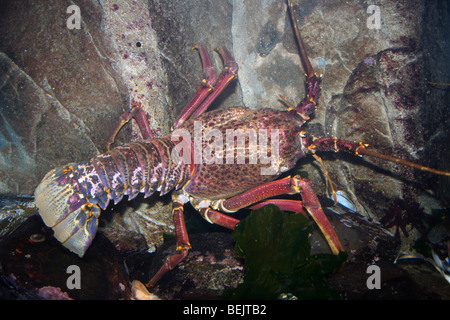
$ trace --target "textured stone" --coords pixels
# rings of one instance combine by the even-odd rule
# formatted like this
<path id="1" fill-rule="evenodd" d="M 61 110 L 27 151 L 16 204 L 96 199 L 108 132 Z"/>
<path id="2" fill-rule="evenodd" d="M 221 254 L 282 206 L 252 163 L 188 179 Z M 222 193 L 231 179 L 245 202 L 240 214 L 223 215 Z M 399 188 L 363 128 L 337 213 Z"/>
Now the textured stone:
<path id="1" fill-rule="evenodd" d="M 173 109 L 167 104 L 167 77 L 162 65 L 156 37 L 148 13 L 147 2 L 139 1 L 132 4 L 126 1 L 80 1 L 74 2 L 81 10 L 81 29 L 68 29 L 66 23 L 71 14 L 66 13 L 68 4 L 58 1 L 26 1 L 13 3 L 2 0 L 0 60 L 0 93 L 2 124 L 0 131 L 0 194 L 31 195 L 42 177 L 52 168 L 66 163 L 86 161 L 93 156 L 106 150 L 106 141 L 115 126 L 119 124 L 121 115 L 132 106 L 141 104 L 147 113 L 151 128 L 156 133 L 167 134 L 174 119 Z M 119 136 L 116 142 L 120 144 L 133 138 L 139 138 L 139 129 L 134 125 L 126 128 Z M 167 202 L 159 202 L 150 213 L 158 212 L 169 217 L 171 209 Z M 141 219 L 140 230 L 151 229 L 158 225 Z M 146 232 L 148 243 L 153 244 L 155 236 Z M 158 243 L 162 242 L 162 230 L 158 230 Z M 130 211 L 129 219 L 133 220 L 134 211 Z M 125 226 L 129 221 L 122 222 Z"/>
<path id="2" fill-rule="evenodd" d="M 131 286 L 129 277 L 122 258 L 114 247 L 103 235 L 99 234 L 88 253 L 81 259 L 67 250 L 54 238 L 50 229 L 45 227 L 40 217 L 36 215 L 29 218 L 18 228 L 0 240 L 0 299 L 40 299 L 61 300 L 74 299 L 78 300 L 91 299 L 129 299 L 131 295 Z M 68 267 L 78 267 L 76 271 Z M 73 288 L 70 283 L 77 286 Z"/>
<path id="3" fill-rule="evenodd" d="M 285 3 L 273 0 L 135 1 L 104 1 L 84 0 L 72 1 L 82 9 L 82 26 L 80 30 L 67 30 L 67 4 L 56 1 L 12 1 L 1 0 L 0 73 L 0 193 L 30 195 L 43 175 L 53 167 L 70 162 L 83 161 L 104 150 L 106 140 L 123 112 L 136 103 L 142 103 L 149 115 L 154 132 L 167 133 L 174 118 L 195 92 L 202 78 L 199 55 L 191 48 L 200 42 L 211 48 L 222 44 L 231 50 L 240 68 L 239 77 L 210 108 L 244 105 L 254 109 L 263 107 L 286 108 L 278 101 L 280 93 L 296 104 L 304 97 L 304 77 Z M 322 92 L 317 111 L 305 129 L 317 136 L 326 135 L 368 143 L 375 150 L 449 171 L 448 87 L 435 83 L 447 83 L 449 76 L 448 5 L 446 1 L 379 1 L 381 29 L 369 29 L 366 23 L 370 15 L 365 2 L 351 0 L 344 2 L 335 0 L 307 1 L 293 0 L 297 21 L 314 69 L 323 76 Z M 381 217 L 392 198 L 415 198 L 428 210 L 449 204 L 448 179 L 372 159 L 338 154 L 322 154 L 325 164 L 336 189 L 348 191 L 359 213 L 376 220 Z M 140 198 L 130 205 L 143 211 L 135 215 L 134 210 L 120 209 L 119 216 L 129 219 L 115 221 L 114 227 L 144 234 L 149 247 L 162 243 L 162 233 L 174 229 L 170 222 L 162 223 L 163 227 L 153 231 L 158 222 L 146 218 L 146 209 L 170 219 L 170 199 L 166 198 L 162 203 L 144 208 Z M 310 159 L 299 162 L 299 169 L 307 172 L 317 193 L 329 196 L 329 188 L 319 165 Z M 134 124 L 132 132 L 124 130 L 118 143 L 139 137 Z M 211 53 L 217 70 L 221 70 L 221 62 L 217 54 Z"/>
<path id="4" fill-rule="evenodd" d="M 2 102 L 2 159 L 1 174 L 3 178 L 2 193 L 32 195 L 35 187 L 45 173 L 55 166 L 70 162 L 87 160 L 105 147 L 105 139 L 125 109 L 127 102 L 124 98 L 125 87 L 113 69 L 109 60 L 115 58 L 114 51 L 109 40 L 105 36 L 98 18 L 101 14 L 100 7 L 93 2 L 87 1 L 78 3 L 83 9 L 83 28 L 70 30 L 66 26 L 66 4 L 58 1 L 28 1 L 14 2 L 2 1 L 1 36 L 0 47 L 2 72 L 0 98 Z"/>
<path id="5" fill-rule="evenodd" d="M 165 275 L 150 292 L 163 299 L 219 299 L 225 290 L 229 288 L 236 288 L 243 280 L 245 267 L 242 258 L 236 254 L 233 248 L 234 243 L 229 233 L 212 232 L 212 233 L 191 234 L 190 238 L 190 242 L 193 248 L 189 253 L 185 260 L 179 264 L 176 268 Z M 165 261 L 167 256 L 175 252 L 176 245 L 173 240 L 164 244 L 155 256 L 148 275 L 152 277 Z"/>

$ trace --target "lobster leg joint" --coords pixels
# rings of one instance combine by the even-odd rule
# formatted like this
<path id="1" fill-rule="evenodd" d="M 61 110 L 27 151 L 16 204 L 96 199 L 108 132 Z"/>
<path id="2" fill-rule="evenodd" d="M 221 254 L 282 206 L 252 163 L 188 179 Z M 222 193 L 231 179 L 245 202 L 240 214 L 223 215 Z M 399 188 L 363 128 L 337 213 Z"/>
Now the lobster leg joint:
<path id="1" fill-rule="evenodd" d="M 227 215 L 213 209 L 209 208 L 202 208 L 201 210 L 200 208 L 200 213 L 204 219 L 213 224 L 216 224 L 233 230 L 238 222 L 240 221 Z"/>
<path id="2" fill-rule="evenodd" d="M 302 197 L 303 203 L 303 207 L 306 209 L 317 224 L 325 237 L 333 253 L 337 255 L 340 251 L 344 251 L 342 246 L 336 233 L 334 229 L 327 218 L 322 208 L 318 199 L 310 185 L 309 179 L 303 179 L 296 175 L 293 179 L 295 185 Z"/>
<path id="3" fill-rule="evenodd" d="M 177 244 L 176 253 L 168 257 L 163 265 L 147 284 L 148 287 L 152 287 L 159 281 L 164 274 L 174 268 L 182 261 L 186 258 L 191 247 L 189 240 L 188 234 L 186 228 L 184 217 L 184 209 L 183 207 L 184 203 L 179 200 L 181 198 L 174 194 L 173 199 L 173 216 L 177 239 Z"/>

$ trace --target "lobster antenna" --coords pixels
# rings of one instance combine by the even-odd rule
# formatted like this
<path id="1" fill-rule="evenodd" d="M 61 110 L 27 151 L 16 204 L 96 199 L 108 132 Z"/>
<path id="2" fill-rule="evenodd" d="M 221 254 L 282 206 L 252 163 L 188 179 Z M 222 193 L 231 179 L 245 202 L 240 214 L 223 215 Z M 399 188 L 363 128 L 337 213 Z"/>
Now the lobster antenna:
<path id="1" fill-rule="evenodd" d="M 287 98 L 280 94 L 279 95 L 280 99 L 288 106 L 289 106 L 289 110 L 294 109 L 295 109 L 295 108 L 294 104 L 287 99 Z"/>
<path id="2" fill-rule="evenodd" d="M 338 203 L 335 189 L 334 188 L 333 183 L 329 175 L 329 173 L 324 164 L 322 158 L 315 154 L 313 154 L 313 156 L 320 164 L 322 168 L 324 174 L 328 181 L 330 185 L 331 191 L 334 201 L 334 205 L 336 205 Z"/>
<path id="3" fill-rule="evenodd" d="M 363 146 L 361 146 L 356 149 L 356 154 L 358 154 L 362 155 L 362 154 L 379 158 L 392 162 L 415 168 L 420 170 L 429 172 L 440 175 L 450 176 L 450 172 L 442 171 L 431 168 L 415 163 L 409 161 L 394 157 L 382 154 L 374 151 L 368 150 Z"/>
<path id="4" fill-rule="evenodd" d="M 433 82 L 427 81 L 428 84 L 435 85 L 450 86 L 450 83 L 445 83 Z"/>
<path id="5" fill-rule="evenodd" d="M 308 77 L 310 77 L 314 75 L 314 71 L 311 64 L 307 54 L 306 51 L 304 44 L 300 35 L 296 21 L 292 2 L 291 0 L 287 0 L 287 4 L 289 9 L 291 21 L 292 21 L 294 31 L 298 46 L 299 47 L 300 55 L 303 65 Z"/>

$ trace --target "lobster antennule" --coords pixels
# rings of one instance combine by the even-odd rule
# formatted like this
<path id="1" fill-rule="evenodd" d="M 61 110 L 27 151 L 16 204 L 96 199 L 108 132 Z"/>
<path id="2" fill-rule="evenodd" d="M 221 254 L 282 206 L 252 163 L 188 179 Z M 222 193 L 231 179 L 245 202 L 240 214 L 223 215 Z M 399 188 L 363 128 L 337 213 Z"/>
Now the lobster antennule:
<path id="1" fill-rule="evenodd" d="M 82 257 L 94 238 L 96 233 L 100 209 L 97 205 L 77 196 L 76 190 L 73 183 L 73 179 L 75 171 L 71 165 L 65 167 L 54 169 L 47 174 L 36 189 L 35 194 L 35 203 L 44 222 L 47 226 L 53 228 L 55 238 L 71 251 Z"/>

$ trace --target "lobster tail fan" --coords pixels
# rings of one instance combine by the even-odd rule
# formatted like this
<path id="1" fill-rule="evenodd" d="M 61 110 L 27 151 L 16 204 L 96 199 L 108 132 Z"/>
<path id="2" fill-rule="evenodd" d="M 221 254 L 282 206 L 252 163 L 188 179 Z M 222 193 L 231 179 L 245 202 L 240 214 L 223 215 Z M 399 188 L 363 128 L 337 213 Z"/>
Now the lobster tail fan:
<path id="1" fill-rule="evenodd" d="M 71 251 L 82 257 L 94 238 L 96 233 L 100 209 L 96 204 L 87 201 L 85 197 L 80 196 L 79 185 L 77 182 L 77 172 L 74 165 L 68 165 L 64 167 L 54 169 L 47 174 L 36 189 L 35 194 L 35 203 L 44 222 L 47 226 L 53 228 L 55 238 Z"/>
<path id="2" fill-rule="evenodd" d="M 159 190 L 161 195 L 184 183 L 190 173 L 185 164 L 177 159 L 172 159 L 171 154 L 175 145 L 169 137 L 128 144 L 118 147 L 104 154 L 100 154 L 84 163 L 72 164 L 54 169 L 47 174 L 35 191 L 35 203 L 45 224 L 53 229 L 55 238 L 71 251 L 82 257 L 92 242 L 97 230 L 98 220 L 101 210 L 105 210 L 110 202 L 118 203 L 126 195 L 130 201 L 141 192 L 148 196 Z"/>
<path id="3" fill-rule="evenodd" d="M 60 212 L 67 206 L 67 199 L 71 197 L 74 193 L 72 189 L 69 185 L 61 185 L 55 182 L 55 177 L 63 170 L 59 169 L 54 169 L 48 172 L 35 191 L 35 203 L 45 224 L 50 227 L 56 224 L 60 216 Z"/>

